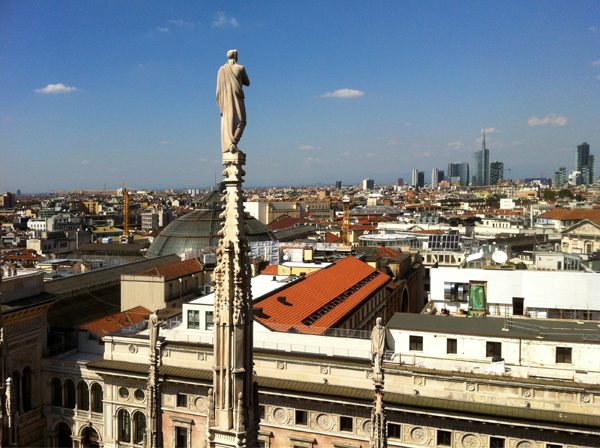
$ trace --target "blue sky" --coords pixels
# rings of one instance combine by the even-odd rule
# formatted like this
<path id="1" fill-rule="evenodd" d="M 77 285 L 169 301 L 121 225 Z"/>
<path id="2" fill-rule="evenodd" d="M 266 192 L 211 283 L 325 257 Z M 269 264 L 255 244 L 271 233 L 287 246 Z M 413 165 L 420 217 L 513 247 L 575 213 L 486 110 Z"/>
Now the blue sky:
<path id="1" fill-rule="evenodd" d="M 208 186 L 221 176 L 218 112 L 214 100 L 216 73 L 228 48 L 237 48 L 253 85 L 246 89 L 248 125 L 240 146 L 248 155 L 246 185 L 291 185 L 342 182 L 349 185 L 369 176 L 382 183 L 408 176 L 414 167 L 425 171 L 427 182 L 432 168 L 446 169 L 448 162 L 471 161 L 473 151 L 480 147 L 481 129 L 487 128 L 491 159 L 505 161 L 505 174 L 512 177 L 550 176 L 560 165 L 574 170 L 576 144 L 589 141 L 593 153 L 600 157 L 600 3 L 596 1 L 426 1 L 178 1 L 55 1 L 1 0 L 0 9 L 0 190 L 31 192 L 83 188 L 114 188 L 125 182 L 132 188 Z"/>

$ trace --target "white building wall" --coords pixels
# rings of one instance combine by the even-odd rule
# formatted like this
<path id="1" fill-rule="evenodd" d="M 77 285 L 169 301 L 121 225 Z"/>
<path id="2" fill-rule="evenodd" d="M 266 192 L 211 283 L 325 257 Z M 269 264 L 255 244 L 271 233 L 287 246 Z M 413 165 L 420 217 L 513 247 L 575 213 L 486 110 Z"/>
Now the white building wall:
<path id="1" fill-rule="evenodd" d="M 512 297 L 524 297 L 524 308 L 546 308 L 589 310 L 600 310 L 600 273 L 571 272 L 567 271 L 557 272 L 518 270 L 512 271 L 473 269 L 465 269 L 449 267 L 443 267 L 430 270 L 431 300 L 438 309 L 445 307 L 454 311 L 456 303 L 444 302 L 444 282 L 468 283 L 472 281 L 487 281 L 487 297 L 488 309 L 494 312 L 494 305 L 499 305 L 502 311 L 507 310 L 512 313 Z M 461 307 L 466 309 L 467 304 L 463 303 Z"/>

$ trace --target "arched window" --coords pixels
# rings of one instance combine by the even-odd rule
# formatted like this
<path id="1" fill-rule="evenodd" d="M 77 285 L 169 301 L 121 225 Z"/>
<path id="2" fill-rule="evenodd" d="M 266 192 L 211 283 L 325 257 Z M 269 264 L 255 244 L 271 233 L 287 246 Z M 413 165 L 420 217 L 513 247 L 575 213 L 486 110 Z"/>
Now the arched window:
<path id="1" fill-rule="evenodd" d="M 89 389 L 87 383 L 84 381 L 79 381 L 77 388 L 77 405 L 78 409 L 87 411 L 89 408 Z"/>
<path id="2" fill-rule="evenodd" d="M 53 406 L 62 407 L 62 384 L 60 380 L 56 377 L 51 380 L 51 405 Z"/>
<path id="3" fill-rule="evenodd" d="M 32 373 L 31 368 L 28 366 L 23 369 L 22 382 L 22 390 L 23 410 L 26 412 L 32 409 Z"/>
<path id="4" fill-rule="evenodd" d="M 14 370 L 12 374 L 12 383 L 14 394 L 14 402 L 17 410 L 21 410 L 21 396 L 20 392 L 21 386 L 21 377 L 19 371 Z"/>
<path id="5" fill-rule="evenodd" d="M 118 440 L 125 442 L 130 442 L 131 436 L 131 420 L 129 412 L 123 409 L 118 411 L 118 432 L 117 430 L 118 436 Z"/>
<path id="6" fill-rule="evenodd" d="M 56 448 L 72 448 L 73 445 L 70 427 L 66 423 L 62 422 L 57 425 L 55 430 L 56 438 Z"/>
<path id="7" fill-rule="evenodd" d="M 92 412 L 96 412 L 101 413 L 103 412 L 103 393 L 102 388 L 99 383 L 94 383 L 91 387 L 91 402 Z"/>
<path id="8" fill-rule="evenodd" d="M 143 413 L 138 411 L 133 414 L 134 438 L 133 442 L 136 444 L 140 444 L 143 442 L 144 436 L 146 429 L 146 418 Z"/>
<path id="9" fill-rule="evenodd" d="M 70 409 L 74 409 L 76 400 L 75 387 L 74 383 L 71 379 L 67 379 L 64 383 L 64 407 Z"/>

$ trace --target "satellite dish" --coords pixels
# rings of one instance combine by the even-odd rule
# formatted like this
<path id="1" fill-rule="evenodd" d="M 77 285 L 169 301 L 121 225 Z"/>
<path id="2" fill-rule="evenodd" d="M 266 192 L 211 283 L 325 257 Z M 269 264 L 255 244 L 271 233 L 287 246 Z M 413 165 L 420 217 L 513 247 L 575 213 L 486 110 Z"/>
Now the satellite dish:
<path id="1" fill-rule="evenodd" d="M 288 254 L 284 254 L 283 257 L 282 257 L 284 261 L 288 261 L 289 260 L 289 256 Z"/>
<path id="2" fill-rule="evenodd" d="M 479 251 L 481 252 L 474 253 L 467 256 L 466 261 L 469 262 L 475 261 L 481 259 L 483 256 L 483 251 Z"/>
<path id="3" fill-rule="evenodd" d="M 498 250 L 492 254 L 492 260 L 497 263 L 500 264 L 504 264 L 508 259 L 508 255 L 504 251 Z"/>

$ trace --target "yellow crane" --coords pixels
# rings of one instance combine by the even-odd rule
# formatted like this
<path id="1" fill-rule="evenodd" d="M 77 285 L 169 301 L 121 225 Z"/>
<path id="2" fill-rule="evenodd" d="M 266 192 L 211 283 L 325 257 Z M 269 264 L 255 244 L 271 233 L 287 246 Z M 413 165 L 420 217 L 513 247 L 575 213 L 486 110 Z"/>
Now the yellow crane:
<path id="1" fill-rule="evenodd" d="M 345 196 L 342 198 L 343 210 L 342 233 L 342 239 L 344 245 L 350 245 L 350 200 L 349 196 Z"/>

